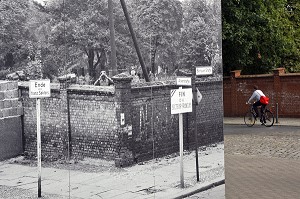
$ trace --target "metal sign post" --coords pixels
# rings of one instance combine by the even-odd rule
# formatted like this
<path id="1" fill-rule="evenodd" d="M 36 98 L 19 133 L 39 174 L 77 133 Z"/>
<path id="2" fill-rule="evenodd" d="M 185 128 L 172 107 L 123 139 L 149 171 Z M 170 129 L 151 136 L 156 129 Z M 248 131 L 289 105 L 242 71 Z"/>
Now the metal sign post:
<path id="1" fill-rule="evenodd" d="M 183 114 L 181 113 L 179 113 L 179 140 L 180 156 L 180 176 L 181 188 L 184 188 L 184 174 L 183 169 L 184 171 L 183 166 Z M 180 90 L 183 88 L 181 87 L 178 89 Z"/>
<path id="2" fill-rule="evenodd" d="M 183 115 L 181 112 L 179 115 L 179 139 L 180 155 L 180 176 L 181 188 L 184 188 L 184 180 L 183 163 Z"/>
<path id="3" fill-rule="evenodd" d="M 29 86 L 29 97 L 32 98 L 36 98 L 36 106 L 37 126 L 37 156 L 38 176 L 38 196 L 40 199 L 41 195 L 41 174 L 42 170 L 41 159 L 41 130 L 40 111 L 40 102 L 41 104 L 40 98 L 50 97 L 51 93 L 50 88 L 50 80 L 31 80 Z"/>
<path id="4" fill-rule="evenodd" d="M 36 98 L 36 107 L 37 123 L 37 153 L 38 169 L 38 197 L 41 197 L 41 133 L 40 129 L 41 124 L 40 123 L 40 98 Z"/>
<path id="5" fill-rule="evenodd" d="M 200 102 L 202 99 L 202 95 L 198 89 L 196 87 L 196 82 L 195 84 L 196 76 L 208 76 L 213 74 L 213 67 L 211 66 L 195 66 L 193 70 L 192 77 L 192 87 L 194 103 L 193 104 L 193 117 L 195 125 L 194 126 L 195 142 L 195 146 L 196 164 L 196 171 L 197 179 L 198 183 L 200 181 L 199 176 L 199 170 L 198 151 L 198 146 L 197 119 L 197 111 L 196 107 Z"/>
<path id="6" fill-rule="evenodd" d="M 182 113 L 188 112 L 192 112 L 192 89 L 190 88 L 186 89 L 182 89 L 182 87 L 178 88 L 180 89 L 171 90 L 171 114 L 179 114 L 179 138 L 180 158 L 180 180 L 181 188 L 184 188 L 184 178 L 183 159 L 183 115 Z"/>
<path id="7" fill-rule="evenodd" d="M 195 82 L 196 74 L 196 69 L 193 70 L 192 81 L 192 88 L 194 101 L 193 102 L 193 111 L 194 127 L 195 143 L 195 148 L 196 164 L 196 170 L 197 182 L 199 182 L 199 171 L 198 154 L 198 144 L 197 127 L 197 114 L 196 110 L 197 102 L 195 99 L 196 99 L 197 93 Z"/>

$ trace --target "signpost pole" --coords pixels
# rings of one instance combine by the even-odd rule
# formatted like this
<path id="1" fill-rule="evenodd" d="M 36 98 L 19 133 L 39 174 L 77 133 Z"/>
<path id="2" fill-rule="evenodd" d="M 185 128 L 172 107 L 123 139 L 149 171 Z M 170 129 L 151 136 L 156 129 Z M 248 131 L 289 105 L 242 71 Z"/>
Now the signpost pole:
<path id="1" fill-rule="evenodd" d="M 182 113 L 179 113 L 179 138 L 180 154 L 180 182 L 181 188 L 184 188 L 184 184 L 183 167 L 183 118 Z"/>
<path id="2" fill-rule="evenodd" d="M 183 163 L 183 114 L 181 113 L 179 113 L 179 132 L 180 148 L 180 176 L 181 188 L 184 188 L 184 180 Z"/>
<path id="3" fill-rule="evenodd" d="M 179 139 L 180 155 L 180 176 L 181 188 L 184 188 L 184 180 L 183 163 L 183 114 L 181 113 L 179 113 Z M 182 89 L 182 87 L 181 87 L 178 89 Z"/>
<path id="4" fill-rule="evenodd" d="M 37 152 L 38 168 L 38 197 L 41 197 L 41 140 L 40 121 L 40 98 L 36 98 L 36 107 L 37 123 Z"/>
<path id="5" fill-rule="evenodd" d="M 179 89 L 173 90 L 172 89 L 170 93 L 171 99 L 171 114 L 179 114 L 179 136 L 180 166 L 180 176 L 181 188 L 184 188 L 184 182 L 183 163 L 183 117 L 182 113 L 191 112 L 192 112 L 192 97 L 193 99 L 192 93 L 192 89 L 190 88 L 186 89 L 182 89 L 182 87 L 179 87 Z M 187 82 L 187 83 L 191 82 L 190 80 L 186 79 L 182 79 L 181 78 L 182 82 Z"/>
<path id="6" fill-rule="evenodd" d="M 197 91 L 195 83 L 196 75 L 196 66 L 193 71 L 192 78 L 192 84 L 193 100 L 194 98 L 193 105 L 193 112 L 194 126 L 195 142 L 195 146 L 196 164 L 196 168 L 197 182 L 199 182 L 199 171 L 198 154 L 198 144 L 197 127 L 197 114 L 196 110 L 197 100 Z"/>
<path id="7" fill-rule="evenodd" d="M 36 98 L 36 107 L 37 127 L 37 156 L 38 176 L 38 196 L 40 199 L 41 195 L 41 172 L 42 168 L 41 159 L 41 129 L 40 110 L 40 99 L 42 98 L 49 97 L 51 96 L 50 81 L 51 80 L 30 80 L 29 87 L 29 98 Z"/>

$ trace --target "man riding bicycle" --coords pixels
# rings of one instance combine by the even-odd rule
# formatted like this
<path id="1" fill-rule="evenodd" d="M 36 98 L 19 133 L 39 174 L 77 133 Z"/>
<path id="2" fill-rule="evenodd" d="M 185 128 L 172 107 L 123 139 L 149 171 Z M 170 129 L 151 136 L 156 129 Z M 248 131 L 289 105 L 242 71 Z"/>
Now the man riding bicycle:
<path id="1" fill-rule="evenodd" d="M 269 98 L 265 96 L 265 94 L 260 90 L 259 90 L 257 86 L 254 86 L 254 91 L 252 95 L 249 99 L 247 103 L 245 104 L 248 104 L 254 102 L 253 105 L 253 107 L 255 111 L 256 115 L 255 116 L 255 120 L 259 115 L 258 110 L 258 106 L 261 106 L 260 122 L 263 124 L 266 122 L 264 120 L 263 122 L 262 116 L 266 106 L 268 103 Z"/>

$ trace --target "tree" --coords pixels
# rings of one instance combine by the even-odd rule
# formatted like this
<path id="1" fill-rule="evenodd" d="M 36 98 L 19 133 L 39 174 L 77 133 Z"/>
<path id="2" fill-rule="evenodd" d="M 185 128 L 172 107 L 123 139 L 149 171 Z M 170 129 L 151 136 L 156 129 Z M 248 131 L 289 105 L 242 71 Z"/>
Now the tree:
<path id="1" fill-rule="evenodd" d="M 289 18 L 293 25 L 295 33 L 294 36 L 294 40 L 296 44 L 297 47 L 296 48 L 297 54 L 299 55 L 300 47 L 300 2 L 296 0 L 288 0 L 286 8 L 289 16 Z M 299 56 L 294 56 L 293 57 L 289 57 L 289 58 L 291 61 L 289 69 L 292 72 L 299 72 L 300 70 L 300 60 Z"/>
<path id="2" fill-rule="evenodd" d="M 19 65 L 18 63 L 25 58 L 24 54 L 26 54 L 28 45 L 33 38 L 32 38 L 28 28 L 26 26 L 28 16 L 29 8 L 29 0 L 7 0 L 5 1 L 1 1 L 0 8 L 0 39 L 1 37 L 0 44 L 1 48 L 0 49 L 0 60 L 2 60 L 2 64 L 7 68 L 12 68 L 15 64 Z"/>
<path id="3" fill-rule="evenodd" d="M 142 0 L 138 1 L 133 1 L 131 7 L 134 7 L 133 13 L 133 17 L 137 31 L 139 35 L 142 39 L 144 48 L 144 52 L 150 49 L 150 69 L 152 73 L 156 73 L 157 69 L 155 65 L 157 56 L 159 55 L 162 64 L 168 65 L 173 60 L 176 49 L 176 42 L 179 38 L 179 36 L 182 26 L 182 21 L 183 13 L 182 9 L 181 2 L 177 0 L 172 1 L 164 0 Z M 168 60 L 169 63 L 162 63 L 162 60 Z"/>
<path id="4" fill-rule="evenodd" d="M 181 66 L 191 69 L 196 66 L 205 66 L 210 65 L 214 67 L 219 67 L 215 70 L 220 74 L 222 73 L 221 60 L 221 39 L 220 41 L 221 33 L 220 6 L 217 2 L 209 3 L 205 1 L 193 0 L 189 0 L 184 2 L 184 27 L 182 31 L 181 44 L 181 56 L 182 54 Z"/>
<path id="5" fill-rule="evenodd" d="M 58 15 L 57 19 L 52 32 L 53 38 L 53 43 L 57 46 L 64 44 L 67 52 L 68 62 L 66 68 L 71 68 L 75 66 L 83 59 L 83 55 L 87 56 L 88 69 L 88 73 L 94 81 L 99 75 L 101 70 L 108 70 L 109 57 L 110 49 L 109 43 L 110 37 L 109 38 L 108 6 L 106 0 L 90 0 L 84 1 L 76 0 L 66 0 L 64 5 L 62 4 L 57 5 L 53 4 L 52 13 Z M 118 60 L 117 67 L 120 68 L 126 67 L 125 62 L 129 61 L 133 62 L 133 56 L 129 54 L 132 50 L 128 44 L 130 39 L 125 20 L 120 5 L 115 2 L 114 12 L 115 22 L 117 53 L 117 58 Z M 60 17 L 65 20 L 61 22 Z"/>
<path id="6" fill-rule="evenodd" d="M 288 13 L 286 8 L 287 2 L 286 0 L 278 0 L 274 1 L 270 0 L 255 0 L 251 1 L 243 0 L 230 0 L 228 1 L 222 1 L 223 40 L 223 53 L 224 73 L 228 75 L 231 70 L 238 69 L 242 69 L 243 72 L 248 74 L 265 73 L 269 72 L 272 68 L 286 66 L 288 69 L 291 65 L 292 61 L 291 57 L 296 57 L 299 61 L 299 55 L 296 44 L 294 40 L 295 36 L 295 30 L 289 18 Z"/>

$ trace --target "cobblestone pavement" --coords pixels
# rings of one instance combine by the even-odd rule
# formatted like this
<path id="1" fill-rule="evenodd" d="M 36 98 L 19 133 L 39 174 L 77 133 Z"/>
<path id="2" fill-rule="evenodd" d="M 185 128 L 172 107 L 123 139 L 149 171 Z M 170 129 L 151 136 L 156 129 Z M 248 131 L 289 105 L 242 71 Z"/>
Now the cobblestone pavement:
<path id="1" fill-rule="evenodd" d="M 226 191 L 226 199 L 274 199 L 296 199 L 300 198 L 300 138 L 300 127 L 280 126 L 275 126 L 270 128 L 266 128 L 261 126 L 256 126 L 250 128 L 240 125 L 225 125 L 224 129 L 225 139 L 225 169 Z"/>
<path id="2" fill-rule="evenodd" d="M 272 157 L 294 159 L 300 160 L 300 127 L 289 127 L 285 126 L 266 128 L 258 127 L 250 128 L 242 126 L 235 126 L 234 131 L 241 132 L 237 134 L 235 133 L 226 133 L 224 138 L 225 142 L 225 155 L 260 155 L 266 157 Z"/>

